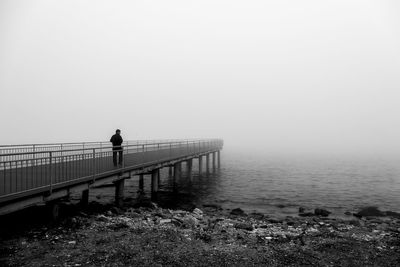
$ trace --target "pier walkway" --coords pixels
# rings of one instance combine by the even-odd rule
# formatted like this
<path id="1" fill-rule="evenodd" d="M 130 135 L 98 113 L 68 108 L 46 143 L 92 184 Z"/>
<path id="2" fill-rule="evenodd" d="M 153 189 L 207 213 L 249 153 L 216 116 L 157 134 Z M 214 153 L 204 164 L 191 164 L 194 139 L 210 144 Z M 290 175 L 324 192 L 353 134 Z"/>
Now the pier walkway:
<path id="1" fill-rule="evenodd" d="M 122 166 L 114 167 L 112 157 L 112 145 L 108 142 L 61 143 L 55 144 L 43 144 L 0 146 L 0 215 L 16 211 L 29 206 L 46 203 L 51 204 L 62 198 L 68 197 L 73 192 L 82 191 L 82 203 L 88 202 L 89 188 L 112 182 L 116 185 L 116 203 L 120 205 L 123 198 L 124 180 L 135 175 L 140 175 L 139 186 L 143 186 L 143 174 L 151 174 L 151 188 L 152 194 L 156 194 L 158 190 L 158 184 L 160 169 L 166 167 L 170 167 L 170 172 L 176 181 L 180 174 L 182 162 L 186 162 L 189 179 L 191 176 L 193 159 L 199 159 L 199 171 L 201 172 L 204 155 L 206 162 L 206 168 L 208 172 L 210 159 L 212 155 L 213 168 L 220 165 L 220 151 L 223 146 L 223 139 L 193 139 L 189 140 L 171 140 L 133 141 L 123 142 L 123 161 Z"/>

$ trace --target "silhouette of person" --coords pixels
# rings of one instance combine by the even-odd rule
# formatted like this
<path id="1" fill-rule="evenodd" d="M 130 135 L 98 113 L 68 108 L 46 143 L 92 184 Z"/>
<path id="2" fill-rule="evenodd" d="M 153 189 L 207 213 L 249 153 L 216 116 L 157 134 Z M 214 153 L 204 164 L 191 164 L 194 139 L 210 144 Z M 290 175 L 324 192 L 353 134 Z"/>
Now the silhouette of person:
<path id="1" fill-rule="evenodd" d="M 117 166 L 117 152 L 119 155 L 119 162 L 118 160 L 119 165 L 122 165 L 123 157 L 123 150 L 122 146 L 123 140 L 120 134 L 122 132 L 118 129 L 117 129 L 115 134 L 111 137 L 110 142 L 111 142 L 113 146 L 112 151 L 113 149 L 113 160 L 114 166 Z"/>

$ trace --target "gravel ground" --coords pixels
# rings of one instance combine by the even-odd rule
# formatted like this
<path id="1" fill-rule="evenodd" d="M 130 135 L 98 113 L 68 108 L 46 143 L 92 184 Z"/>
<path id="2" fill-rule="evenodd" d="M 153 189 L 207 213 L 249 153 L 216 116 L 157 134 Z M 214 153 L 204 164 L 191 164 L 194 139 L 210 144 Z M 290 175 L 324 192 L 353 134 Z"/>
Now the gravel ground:
<path id="1" fill-rule="evenodd" d="M 400 266 L 400 219 L 389 216 L 374 217 L 370 216 L 345 220 L 319 216 L 274 218 L 261 214 L 245 214 L 238 209 L 229 214 L 224 213 L 216 206 L 201 207 L 190 211 L 162 209 L 151 203 L 145 207 L 125 208 L 105 207 L 101 209 L 90 209 L 85 212 L 77 212 L 57 223 L 28 227 L 22 232 L 10 234 L 3 230 L 2 238 L 0 242 L 0 266 L 229 266 Z"/>

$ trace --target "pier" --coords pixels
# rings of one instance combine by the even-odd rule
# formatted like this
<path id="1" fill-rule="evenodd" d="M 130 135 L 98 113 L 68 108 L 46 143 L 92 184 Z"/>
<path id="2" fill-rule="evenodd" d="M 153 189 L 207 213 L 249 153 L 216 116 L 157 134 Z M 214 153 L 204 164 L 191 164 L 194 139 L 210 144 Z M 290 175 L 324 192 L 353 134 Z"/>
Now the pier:
<path id="1" fill-rule="evenodd" d="M 203 160 L 206 160 L 204 171 L 208 173 L 210 169 L 210 158 L 212 158 L 212 169 L 220 167 L 220 152 L 223 146 L 223 139 L 192 139 L 188 140 L 173 140 L 129 141 L 123 143 L 123 164 L 114 167 L 112 145 L 108 142 L 61 143 L 53 144 L 40 144 L 0 146 L 0 215 L 20 210 L 34 205 L 43 204 L 48 204 L 55 218 L 58 212 L 57 202 L 63 199 L 67 199 L 73 193 L 78 192 L 82 194 L 81 203 L 87 205 L 89 198 L 89 192 L 91 188 L 111 183 L 115 185 L 115 205 L 122 205 L 124 197 L 124 180 L 139 175 L 139 189 L 143 190 L 144 179 L 150 173 L 151 181 L 151 189 L 152 197 L 156 197 L 159 188 L 160 170 L 164 168 L 168 168 L 169 175 L 173 177 L 173 183 L 176 184 L 182 172 L 182 163 L 186 163 L 187 178 L 192 180 L 193 162 L 194 158 L 199 161 L 199 173 L 203 173 Z"/>

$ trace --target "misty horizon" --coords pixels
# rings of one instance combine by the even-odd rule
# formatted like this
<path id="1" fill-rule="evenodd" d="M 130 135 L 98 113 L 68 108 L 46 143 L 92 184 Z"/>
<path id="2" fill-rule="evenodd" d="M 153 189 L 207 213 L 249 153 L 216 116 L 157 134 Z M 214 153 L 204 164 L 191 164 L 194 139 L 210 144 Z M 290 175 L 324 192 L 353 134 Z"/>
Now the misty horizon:
<path id="1" fill-rule="evenodd" d="M 148 2 L 112 1 L 1 1 L 0 6 L 0 115 L 1 119 L 0 144 L 46 143 L 92 141 L 107 141 L 117 128 L 121 129 L 125 140 L 196 138 L 224 138 L 226 148 L 247 149 L 287 154 L 400 154 L 400 117 L 400 77 L 398 73 L 400 69 L 400 4 L 395 1 L 325 1 L 254 2 L 237 1 L 154 1 Z"/>

